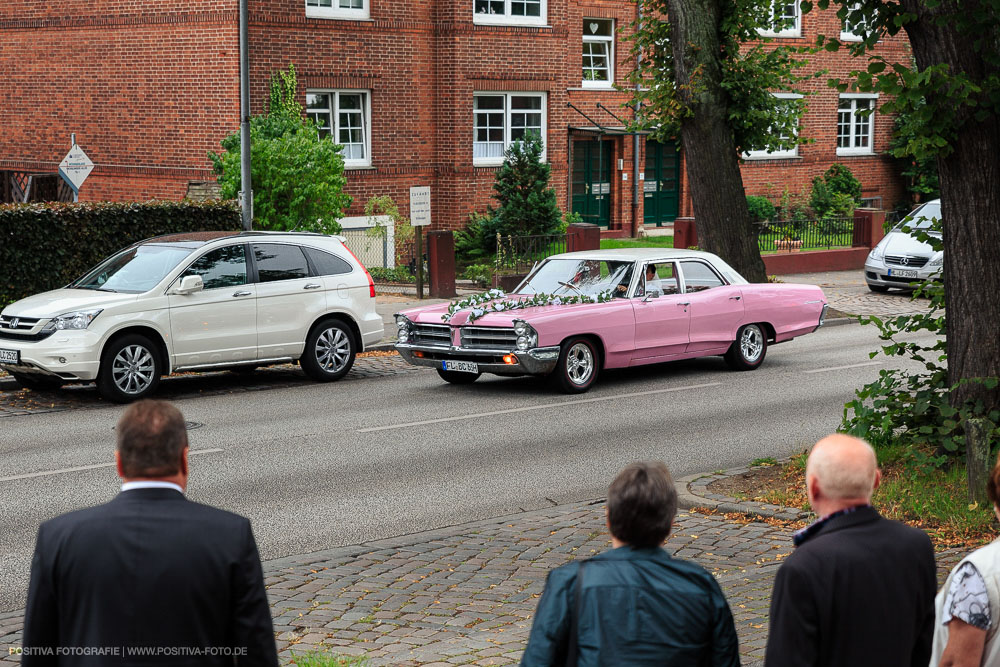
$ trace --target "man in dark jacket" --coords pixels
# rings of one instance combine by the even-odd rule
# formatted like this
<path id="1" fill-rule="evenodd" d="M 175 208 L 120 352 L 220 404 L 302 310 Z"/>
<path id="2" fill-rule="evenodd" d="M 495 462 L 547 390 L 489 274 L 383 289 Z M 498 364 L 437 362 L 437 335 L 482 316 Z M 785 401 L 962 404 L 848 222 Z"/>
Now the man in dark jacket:
<path id="1" fill-rule="evenodd" d="M 22 666 L 49 665 L 256 665 L 274 667 L 278 664 L 271 617 L 257 549 L 248 519 L 184 499 L 188 472 L 188 445 L 184 419 L 176 408 L 163 401 L 140 401 L 127 408 L 117 425 L 117 469 L 124 482 L 121 493 L 109 503 L 57 517 L 41 525 L 32 564 L 23 637 Z"/>
<path id="2" fill-rule="evenodd" d="M 677 495 L 665 463 L 634 463 L 623 470 L 609 487 L 607 506 L 608 526 L 614 548 L 587 560 L 570 563 L 551 571 L 537 608 L 529 640 L 521 664 L 528 667 L 573 664 L 585 667 L 597 665 L 739 667 L 738 642 L 730 609 L 715 579 L 700 566 L 669 556 L 662 548 L 676 513 Z"/>
<path id="3" fill-rule="evenodd" d="M 884 518 L 868 503 L 880 479 L 875 453 L 865 441 L 838 433 L 823 439 L 813 448 L 806 466 L 806 486 L 811 507 L 821 519 L 795 535 L 796 550 L 783 564 L 777 574 L 772 595 L 766 667 L 925 667 L 929 662 L 932 639 L 936 577 L 934 554 L 928 535 L 919 530 Z"/>

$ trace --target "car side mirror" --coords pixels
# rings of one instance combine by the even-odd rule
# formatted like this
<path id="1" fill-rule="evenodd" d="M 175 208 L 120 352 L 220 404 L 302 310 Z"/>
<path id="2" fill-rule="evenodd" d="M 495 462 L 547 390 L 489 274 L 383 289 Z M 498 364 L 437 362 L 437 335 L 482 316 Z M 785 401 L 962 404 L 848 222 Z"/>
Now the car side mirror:
<path id="1" fill-rule="evenodd" d="M 203 278 L 199 275 L 188 275 L 182 277 L 173 291 L 174 294 L 185 295 L 195 293 L 202 290 L 204 287 Z"/>
<path id="2" fill-rule="evenodd" d="M 647 292 L 643 299 L 643 302 L 647 302 L 652 299 L 660 297 L 660 293 L 656 291 L 647 291 Z"/>

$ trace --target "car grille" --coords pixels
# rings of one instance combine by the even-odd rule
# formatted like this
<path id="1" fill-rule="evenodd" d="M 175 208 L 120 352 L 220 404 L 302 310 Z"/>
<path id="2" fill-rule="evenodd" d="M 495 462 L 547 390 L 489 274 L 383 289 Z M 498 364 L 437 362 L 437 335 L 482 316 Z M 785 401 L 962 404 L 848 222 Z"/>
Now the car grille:
<path id="1" fill-rule="evenodd" d="M 20 341 L 35 342 L 46 339 L 54 333 L 54 329 L 49 331 L 41 331 L 35 334 L 23 333 L 16 333 L 4 331 L 0 331 L 0 340 L 15 340 Z"/>
<path id="2" fill-rule="evenodd" d="M 36 318 L 20 317 L 12 315 L 0 315 L 0 328 L 9 329 L 15 331 L 29 331 L 35 327 L 40 319 Z"/>
<path id="3" fill-rule="evenodd" d="M 426 324 L 416 323 L 412 325 L 410 343 L 417 345 L 425 345 L 443 347 L 450 347 L 451 343 L 451 327 L 447 325 Z"/>
<path id="4" fill-rule="evenodd" d="M 884 259 L 886 263 L 900 266 L 916 268 L 921 268 L 927 263 L 928 259 L 927 257 L 906 256 L 892 256 L 886 255 Z"/>
<path id="5" fill-rule="evenodd" d="M 462 347 L 470 349 L 497 349 L 510 350 L 516 347 L 517 336 L 513 328 L 483 327 L 461 327 L 461 334 Z"/>

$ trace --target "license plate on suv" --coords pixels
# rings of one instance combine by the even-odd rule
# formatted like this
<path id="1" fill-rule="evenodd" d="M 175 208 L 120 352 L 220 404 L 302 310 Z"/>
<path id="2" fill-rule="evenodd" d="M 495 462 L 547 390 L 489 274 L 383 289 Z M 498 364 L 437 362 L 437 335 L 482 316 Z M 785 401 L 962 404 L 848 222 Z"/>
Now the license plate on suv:
<path id="1" fill-rule="evenodd" d="M 478 364 L 473 362 L 445 360 L 442 363 L 443 370 L 448 371 L 452 371 L 474 373 L 478 373 Z"/>
<path id="2" fill-rule="evenodd" d="M 888 275 L 895 277 L 910 278 L 917 278 L 917 270 L 889 269 Z"/>
<path id="3" fill-rule="evenodd" d="M 0 349 L 0 363 L 19 364 L 19 351 L 17 350 Z"/>

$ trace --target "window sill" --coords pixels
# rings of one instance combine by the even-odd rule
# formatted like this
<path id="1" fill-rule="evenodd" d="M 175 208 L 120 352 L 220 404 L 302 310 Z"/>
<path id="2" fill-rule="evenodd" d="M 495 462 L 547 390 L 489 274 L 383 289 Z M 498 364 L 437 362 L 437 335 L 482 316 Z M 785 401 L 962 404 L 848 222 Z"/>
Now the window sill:
<path id="1" fill-rule="evenodd" d="M 862 42 L 864 38 L 856 35 L 852 33 L 847 33 L 841 32 L 839 37 L 840 41 L 845 42 Z"/>
<path id="2" fill-rule="evenodd" d="M 779 32 L 770 32 L 758 31 L 759 36 L 767 38 L 780 39 L 799 39 L 804 38 L 799 29 L 795 31 Z"/>
<path id="3" fill-rule="evenodd" d="M 377 167 L 370 164 L 366 164 L 352 165 L 345 164 L 344 169 L 346 171 L 371 170 L 377 170 Z"/>
<path id="4" fill-rule="evenodd" d="M 789 153 L 785 154 L 775 153 L 770 154 L 754 155 L 745 154 L 743 157 L 744 160 L 757 162 L 761 161 L 780 160 L 800 160 L 803 158 L 796 153 Z"/>
<path id="5" fill-rule="evenodd" d="M 548 23 L 546 18 L 538 18 L 522 19 L 511 17 L 504 15 L 473 15 L 473 24 L 477 26 L 504 27 L 518 27 L 553 28 Z"/>
<path id="6" fill-rule="evenodd" d="M 614 91 L 615 89 L 613 82 L 603 82 L 599 84 L 590 84 L 583 82 L 579 88 L 569 88 L 566 90 L 582 90 L 591 91 L 595 90 L 602 91 Z"/>
<path id="7" fill-rule="evenodd" d="M 877 155 L 873 150 L 857 150 L 837 149 L 836 153 L 837 157 L 869 157 Z"/>
<path id="8" fill-rule="evenodd" d="M 374 21 L 370 16 L 369 12 L 359 10 L 355 12 L 345 13 L 328 13 L 312 12 L 307 10 L 306 14 L 306 18 L 326 20 L 361 21 Z"/>

